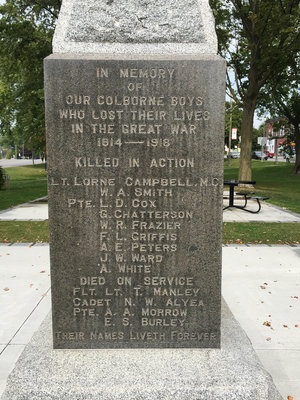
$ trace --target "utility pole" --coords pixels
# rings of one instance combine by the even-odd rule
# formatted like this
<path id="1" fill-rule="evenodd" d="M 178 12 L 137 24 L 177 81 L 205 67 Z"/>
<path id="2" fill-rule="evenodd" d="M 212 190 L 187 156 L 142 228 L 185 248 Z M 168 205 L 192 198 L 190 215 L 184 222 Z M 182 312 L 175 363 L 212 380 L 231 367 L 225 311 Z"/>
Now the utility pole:
<path id="1" fill-rule="evenodd" d="M 264 151 L 265 143 L 265 135 L 266 133 L 264 129 L 263 131 L 263 135 L 261 145 L 261 162 L 263 162 Z"/>
<path id="2" fill-rule="evenodd" d="M 229 149 L 227 158 L 228 160 L 228 166 L 230 166 L 231 162 L 231 143 L 232 127 L 232 100 L 230 97 L 230 113 L 229 130 Z"/>
<path id="3" fill-rule="evenodd" d="M 274 148 L 275 152 L 275 165 L 278 165 L 278 138 L 275 138 L 275 150 Z"/>

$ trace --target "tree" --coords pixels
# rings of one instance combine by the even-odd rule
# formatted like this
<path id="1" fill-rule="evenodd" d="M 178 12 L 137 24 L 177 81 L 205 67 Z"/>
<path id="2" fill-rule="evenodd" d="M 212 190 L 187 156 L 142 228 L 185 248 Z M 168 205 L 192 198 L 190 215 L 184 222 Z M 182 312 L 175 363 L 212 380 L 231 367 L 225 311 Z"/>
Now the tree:
<path id="1" fill-rule="evenodd" d="M 228 65 L 234 72 L 234 83 L 227 72 L 227 86 L 229 94 L 233 99 L 243 110 L 241 130 L 241 154 L 239 176 L 240 180 L 251 180 L 252 176 L 251 169 L 251 157 L 254 114 L 261 91 L 271 78 L 280 80 L 281 72 L 294 63 L 295 57 L 299 53 L 300 47 L 299 33 L 300 19 L 299 0 L 226 0 L 222 2 L 218 0 L 210 0 L 214 12 L 218 17 L 216 19 L 220 53 L 226 58 Z"/>
<path id="2" fill-rule="evenodd" d="M 55 22 L 61 2 L 57 0 L 47 1 L 41 0 L 37 1 L 29 0 L 7 0 L 5 4 L 0 6 L 0 126 L 1 132 L 9 141 L 13 141 L 15 145 L 25 144 L 36 152 L 45 152 L 44 92 L 43 87 L 43 59 L 51 53 L 51 45 Z"/>
<path id="3" fill-rule="evenodd" d="M 289 98 L 284 100 L 278 98 L 277 103 L 278 109 L 281 113 L 287 120 L 292 127 L 290 134 L 287 139 L 295 142 L 295 150 L 296 158 L 294 172 L 296 174 L 300 174 L 300 95 L 299 91 L 294 91 Z"/>
<path id="4" fill-rule="evenodd" d="M 231 127 L 233 128 L 237 128 L 238 132 L 238 137 L 239 138 L 240 137 L 241 127 L 242 117 L 242 113 L 241 109 L 237 107 L 237 106 L 233 101 L 231 105 L 229 101 L 226 101 L 225 108 L 225 142 L 228 147 L 229 143 L 229 139 L 230 121 L 230 111 L 232 119 L 231 123 Z M 237 139 L 236 143 L 234 144 L 238 143 L 238 139 Z"/>
<path id="5" fill-rule="evenodd" d="M 273 118 L 277 118 L 280 122 L 281 126 L 284 126 L 287 132 L 287 138 L 284 151 L 289 153 L 293 148 L 291 143 L 295 144 L 295 149 L 296 159 L 294 171 L 295 175 L 300 173 L 300 101 L 299 78 L 299 65 L 297 65 L 298 60 L 296 58 L 294 66 L 283 70 L 279 81 L 271 79 L 259 99 L 259 110 L 261 114 L 269 112 Z"/>
<path id="6" fill-rule="evenodd" d="M 285 97 L 282 90 L 278 90 L 274 95 L 271 100 L 271 104 L 269 104 L 269 108 L 273 115 L 280 116 L 280 126 L 284 126 L 287 133 L 286 137 L 286 141 L 284 145 L 284 152 L 290 154 L 294 153 L 294 149 L 295 147 L 296 162 L 295 160 L 294 174 L 300 174 L 300 95 L 299 91 L 294 90 Z"/>
<path id="7" fill-rule="evenodd" d="M 258 145 L 258 137 L 262 137 L 265 136 L 265 124 L 261 124 L 258 129 L 254 128 L 253 129 L 252 146 L 252 150 L 255 151 L 261 151 L 262 147 L 259 143 Z"/>

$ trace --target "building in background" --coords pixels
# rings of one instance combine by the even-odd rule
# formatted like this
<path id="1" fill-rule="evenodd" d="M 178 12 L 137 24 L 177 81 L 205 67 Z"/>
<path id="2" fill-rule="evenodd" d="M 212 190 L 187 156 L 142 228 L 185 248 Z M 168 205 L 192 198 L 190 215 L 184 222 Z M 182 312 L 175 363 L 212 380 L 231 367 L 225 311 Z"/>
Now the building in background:
<path id="1" fill-rule="evenodd" d="M 265 151 L 276 154 L 276 149 L 280 149 L 285 143 L 287 139 L 287 135 L 288 131 L 287 127 L 284 124 L 285 120 L 282 118 L 274 118 L 266 121 L 265 127 L 266 131 L 266 135 L 267 141 Z"/>

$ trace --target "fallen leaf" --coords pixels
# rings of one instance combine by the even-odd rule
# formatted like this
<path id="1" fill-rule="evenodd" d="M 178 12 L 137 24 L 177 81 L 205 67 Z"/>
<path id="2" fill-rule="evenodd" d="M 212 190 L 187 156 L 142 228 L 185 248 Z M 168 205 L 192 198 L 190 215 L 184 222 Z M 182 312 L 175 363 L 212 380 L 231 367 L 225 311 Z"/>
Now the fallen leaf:
<path id="1" fill-rule="evenodd" d="M 262 285 L 259 287 L 262 289 L 266 289 L 266 287 Z"/>
<path id="2" fill-rule="evenodd" d="M 267 321 L 266 321 L 262 324 L 265 326 L 271 327 L 271 322 Z"/>
<path id="3" fill-rule="evenodd" d="M 298 328 L 299 326 L 300 325 L 296 324 L 295 327 Z"/>
<path id="4" fill-rule="evenodd" d="M 4 291 L 9 291 L 10 290 L 7 286 L 6 288 L 5 286 Z"/>
<path id="5" fill-rule="evenodd" d="M 287 325 L 283 325 L 284 328 L 288 328 L 288 326 Z"/>
<path id="6" fill-rule="evenodd" d="M 268 341 L 271 341 L 271 338 L 269 337 L 265 339 Z"/>
<path id="7" fill-rule="evenodd" d="M 42 294 L 43 298 L 44 297 L 48 294 L 43 293 L 45 294 Z"/>
<path id="8" fill-rule="evenodd" d="M 29 287 L 32 287 L 33 285 L 34 284 L 30 284 Z"/>
<path id="9" fill-rule="evenodd" d="M 41 271 L 39 272 L 41 273 L 45 273 L 47 271 L 43 270 Z"/>
<path id="10" fill-rule="evenodd" d="M 287 399 L 289 400 L 293 400 L 295 398 L 292 396 L 288 396 Z"/>

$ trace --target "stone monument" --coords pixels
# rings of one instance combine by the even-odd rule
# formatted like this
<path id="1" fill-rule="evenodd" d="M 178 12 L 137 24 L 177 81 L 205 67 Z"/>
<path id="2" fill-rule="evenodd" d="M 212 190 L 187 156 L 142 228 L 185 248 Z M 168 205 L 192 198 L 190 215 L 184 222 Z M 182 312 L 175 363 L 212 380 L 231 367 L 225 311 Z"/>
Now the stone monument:
<path id="1" fill-rule="evenodd" d="M 53 311 L 53 338 L 50 315 L 25 349 L 9 379 L 3 400 L 47 399 L 86 400 L 162 399 L 183 400 L 281 400 L 270 376 L 262 367 L 248 339 L 224 303 L 221 308 L 221 241 L 225 63 L 217 54 L 217 44 L 212 13 L 206 0 L 67 0 L 63 1 L 53 43 L 54 53 L 45 60 L 46 104 Z"/>
<path id="2" fill-rule="evenodd" d="M 220 343 L 221 281 L 221 253 L 225 75 L 225 61 L 218 56 L 211 12 L 206 1 L 176 1 L 169 3 L 162 1 L 67 1 L 63 3 L 54 39 L 54 54 L 45 60 L 45 73 L 49 198 L 50 237 L 54 348 L 120 348 L 149 347 L 218 348 Z"/>

